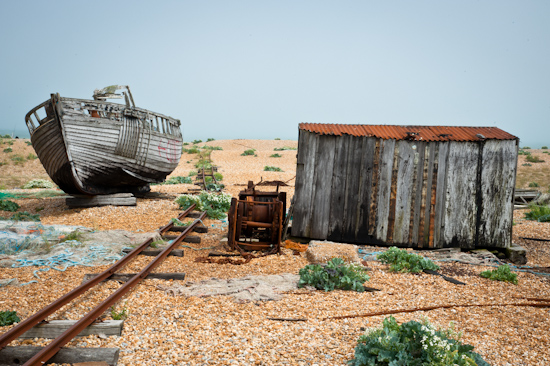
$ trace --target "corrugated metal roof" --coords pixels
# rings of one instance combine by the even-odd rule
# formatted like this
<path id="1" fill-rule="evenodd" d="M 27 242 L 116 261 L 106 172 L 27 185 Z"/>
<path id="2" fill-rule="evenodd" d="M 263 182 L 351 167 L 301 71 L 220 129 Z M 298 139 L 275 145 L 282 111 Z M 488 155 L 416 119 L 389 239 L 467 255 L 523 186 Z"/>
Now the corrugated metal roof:
<path id="1" fill-rule="evenodd" d="M 339 136 L 344 135 L 377 137 L 383 139 L 407 140 L 422 141 L 479 141 L 487 139 L 508 140 L 513 140 L 518 138 L 496 127 L 468 127 L 446 126 L 406 126 L 384 125 L 357 125 L 335 124 L 300 123 L 299 129 L 323 135 L 334 135 Z"/>

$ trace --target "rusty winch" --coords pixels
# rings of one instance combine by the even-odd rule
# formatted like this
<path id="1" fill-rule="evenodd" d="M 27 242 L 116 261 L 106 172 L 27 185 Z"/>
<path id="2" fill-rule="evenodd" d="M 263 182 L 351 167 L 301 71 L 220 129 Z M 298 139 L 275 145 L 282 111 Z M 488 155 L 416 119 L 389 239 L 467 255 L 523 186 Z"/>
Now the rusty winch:
<path id="1" fill-rule="evenodd" d="M 258 191 L 252 181 L 249 180 L 247 189 L 239 193 L 239 199 L 233 198 L 228 215 L 229 226 L 228 231 L 228 243 L 233 250 L 246 251 L 267 250 L 273 253 L 280 253 L 281 238 L 286 211 L 286 192 L 279 192 L 279 184 L 275 192 L 268 192 Z"/>

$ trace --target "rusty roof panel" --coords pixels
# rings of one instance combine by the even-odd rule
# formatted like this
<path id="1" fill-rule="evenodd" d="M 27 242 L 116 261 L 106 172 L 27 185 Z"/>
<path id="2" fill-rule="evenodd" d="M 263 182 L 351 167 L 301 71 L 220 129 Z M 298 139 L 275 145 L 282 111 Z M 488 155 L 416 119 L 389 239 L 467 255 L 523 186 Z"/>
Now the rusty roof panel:
<path id="1" fill-rule="evenodd" d="M 376 137 L 383 139 L 408 140 L 421 141 L 479 141 L 487 139 L 506 140 L 513 140 L 518 138 L 496 127 L 468 127 L 446 126 L 406 126 L 384 125 L 357 125 L 335 124 L 300 123 L 299 129 L 323 135 L 334 135 L 339 136 L 344 135 Z"/>

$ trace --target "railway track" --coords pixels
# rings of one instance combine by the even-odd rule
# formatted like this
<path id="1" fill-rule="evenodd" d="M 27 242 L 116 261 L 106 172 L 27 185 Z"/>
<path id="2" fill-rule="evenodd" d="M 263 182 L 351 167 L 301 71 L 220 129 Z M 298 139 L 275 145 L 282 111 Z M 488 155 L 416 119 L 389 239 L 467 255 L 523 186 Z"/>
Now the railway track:
<path id="1" fill-rule="evenodd" d="M 155 268 L 161 264 L 171 251 L 181 244 L 185 237 L 197 227 L 206 216 L 206 212 L 201 212 L 199 216 L 176 237 L 170 245 L 163 250 L 145 267 L 102 302 L 49 344 L 22 365 L 29 366 L 35 366 L 42 365 L 52 358 L 58 351 L 98 318 L 125 294 L 142 280 Z M 153 241 L 152 237 L 134 249 L 108 269 L 72 290 L 26 319 L 13 328 L 0 336 L 0 351 L 13 341 L 35 326 L 44 321 L 50 315 L 62 307 L 113 275 L 127 264 L 139 254 L 149 247 Z M 161 235 L 171 231 L 175 225 L 171 222 L 159 229 Z M 178 220 L 188 217 L 195 206 L 194 204 L 178 216 Z"/>

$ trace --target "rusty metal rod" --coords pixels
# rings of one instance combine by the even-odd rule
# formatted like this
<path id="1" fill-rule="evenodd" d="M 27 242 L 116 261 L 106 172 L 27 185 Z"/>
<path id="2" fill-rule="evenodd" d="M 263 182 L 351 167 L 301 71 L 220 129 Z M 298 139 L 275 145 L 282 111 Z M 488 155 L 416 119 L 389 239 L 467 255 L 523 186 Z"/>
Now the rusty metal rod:
<path id="1" fill-rule="evenodd" d="M 57 353 L 65 344 L 69 342 L 94 321 L 126 293 L 135 286 L 143 279 L 167 257 L 170 251 L 179 245 L 183 240 L 192 230 L 195 226 L 199 224 L 206 215 L 206 212 L 202 212 L 199 218 L 197 219 L 151 262 L 140 272 L 133 277 L 116 291 L 62 334 L 55 339 L 47 346 L 25 363 L 24 366 L 39 366 L 45 363 Z"/>
<path id="2" fill-rule="evenodd" d="M 322 318 L 322 320 L 343 319 L 363 317 L 370 317 L 374 316 L 387 315 L 399 313 L 408 313 L 422 311 L 427 311 L 439 309 L 444 309 L 458 307 L 489 307 L 512 306 L 533 307 L 546 308 L 550 307 L 550 304 L 542 303 L 506 303 L 502 304 L 463 304 L 443 305 L 424 307 L 417 308 L 411 309 L 389 310 L 385 311 L 360 314 L 337 316 L 328 317 Z"/>
<path id="3" fill-rule="evenodd" d="M 62 307 L 102 281 L 108 278 L 117 271 L 128 263 L 132 259 L 148 247 L 154 239 L 150 238 L 130 252 L 125 256 L 111 266 L 111 267 L 89 281 L 80 285 L 28 318 L 21 322 L 16 326 L 0 336 L 0 350 L 7 346 L 11 342 L 30 329 L 44 320 L 50 315 Z M 179 216 L 186 215 L 193 209 L 195 204 Z"/>

